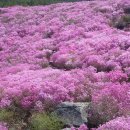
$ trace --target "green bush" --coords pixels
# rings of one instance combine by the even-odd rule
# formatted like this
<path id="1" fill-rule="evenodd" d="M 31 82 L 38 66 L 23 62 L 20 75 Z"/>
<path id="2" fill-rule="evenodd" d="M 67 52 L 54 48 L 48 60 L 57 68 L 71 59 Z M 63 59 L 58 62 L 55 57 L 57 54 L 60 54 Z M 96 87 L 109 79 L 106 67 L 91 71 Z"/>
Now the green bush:
<path id="1" fill-rule="evenodd" d="M 124 15 L 122 18 L 125 23 L 126 21 L 126 24 L 130 24 L 130 15 Z"/>
<path id="2" fill-rule="evenodd" d="M 46 5 L 55 3 L 60 2 L 70 2 L 79 1 L 77 0 L 0 0 L 0 7 L 9 6 L 18 5 L 22 5 L 27 6 L 30 5 L 28 6 L 37 5 Z"/>
<path id="3" fill-rule="evenodd" d="M 13 112 L 6 110 L 0 110 L 0 121 L 3 122 L 11 122 L 11 121 L 13 118 Z"/>
<path id="4" fill-rule="evenodd" d="M 63 127 L 63 125 L 58 118 L 54 115 L 39 113 L 41 114 L 34 114 L 31 119 L 31 125 L 30 123 L 31 129 L 32 130 L 61 130 Z"/>
<path id="5" fill-rule="evenodd" d="M 130 23 L 130 15 L 124 15 L 122 16 L 118 19 L 114 19 L 110 22 L 110 26 L 112 26 L 118 29 L 123 30 L 129 27 Z"/>
<path id="6" fill-rule="evenodd" d="M 58 1 L 60 0 L 0 0 L 0 6 L 2 7 L 7 6 L 20 5 L 26 5 L 24 6 L 31 5 L 40 5 L 38 4 L 42 5 L 40 4 L 44 5 L 57 2 Z"/>

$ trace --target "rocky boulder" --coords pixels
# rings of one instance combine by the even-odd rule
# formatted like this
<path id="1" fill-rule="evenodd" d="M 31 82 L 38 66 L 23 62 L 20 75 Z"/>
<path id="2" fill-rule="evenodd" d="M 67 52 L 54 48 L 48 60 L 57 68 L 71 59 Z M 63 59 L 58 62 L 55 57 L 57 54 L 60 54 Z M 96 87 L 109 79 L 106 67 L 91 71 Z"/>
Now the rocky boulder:
<path id="1" fill-rule="evenodd" d="M 87 124 L 87 120 L 88 122 L 87 118 L 88 116 L 87 112 L 86 112 L 89 107 L 89 103 L 79 102 L 76 103 L 72 102 L 64 102 L 60 104 L 59 104 L 53 113 L 57 115 L 66 126 L 77 126 L 77 127 L 81 125 L 82 124 Z"/>

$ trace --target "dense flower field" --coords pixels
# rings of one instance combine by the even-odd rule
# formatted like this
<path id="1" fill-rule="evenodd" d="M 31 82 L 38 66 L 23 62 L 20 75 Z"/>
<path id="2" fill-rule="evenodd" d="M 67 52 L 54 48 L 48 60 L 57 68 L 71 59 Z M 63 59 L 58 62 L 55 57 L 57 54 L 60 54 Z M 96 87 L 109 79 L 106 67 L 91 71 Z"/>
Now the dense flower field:
<path id="1" fill-rule="evenodd" d="M 92 107 L 90 111 L 90 117 L 91 123 L 98 126 L 106 122 L 96 130 L 130 130 L 130 50 L 130 29 L 127 21 L 127 26 L 118 25 L 118 21 L 121 21 L 124 17 L 130 20 L 130 0 L 95 0 L 95 1 L 55 4 L 47 6 L 39 6 L 27 7 L 17 6 L 5 8 L 0 8 L 0 109 L 12 109 L 16 107 L 26 111 L 45 111 L 51 107 L 49 106 L 55 106 L 59 103 L 65 101 L 83 101 L 92 103 Z M 83 124 L 81 130 L 87 129 Z M 7 128 L 0 126 L 2 130 Z"/>

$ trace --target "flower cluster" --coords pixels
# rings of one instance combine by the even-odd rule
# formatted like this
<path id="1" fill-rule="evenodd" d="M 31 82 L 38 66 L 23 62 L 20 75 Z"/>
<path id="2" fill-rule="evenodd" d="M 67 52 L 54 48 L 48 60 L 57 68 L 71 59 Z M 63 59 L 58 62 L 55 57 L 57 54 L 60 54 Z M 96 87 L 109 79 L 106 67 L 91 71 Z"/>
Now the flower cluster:
<path id="1" fill-rule="evenodd" d="M 8 74 L 2 77 L 1 80 L 1 94 L 2 92 L 1 101 L 1 107 L 5 107 L 9 106 L 13 103 L 15 102 L 16 103 L 24 108 L 26 108 L 30 109 L 35 107 L 35 104 L 40 103 L 46 104 L 46 102 L 50 102 L 54 104 L 60 103 L 62 101 L 79 101 L 83 100 L 89 96 L 85 85 L 89 82 L 85 76 L 85 72 L 81 70 L 63 71 L 61 70 L 48 68 L 43 70 L 44 71 L 38 70 L 28 70 L 24 65 L 22 72 L 20 69 L 22 69 L 22 65 L 21 68 L 17 67 L 15 68 L 15 72 L 13 67 L 8 69 L 5 73 L 9 73 Z"/>
<path id="2" fill-rule="evenodd" d="M 8 130 L 8 129 L 5 125 L 4 123 L 0 123 L 0 130 Z"/>
<path id="3" fill-rule="evenodd" d="M 89 130 L 130 130 L 130 117 L 119 117 L 117 118 L 105 123 L 106 124 L 101 125 L 97 128 L 92 128 Z M 88 127 L 87 126 L 83 124 L 84 125 L 82 125 L 78 128 L 76 129 L 75 127 L 71 127 L 71 130 L 88 130 Z"/>
<path id="4" fill-rule="evenodd" d="M 130 130 L 130 117 L 119 117 L 115 119 L 110 121 L 103 125 L 98 128 L 97 130 L 105 130 L 103 129 L 108 130 Z"/>

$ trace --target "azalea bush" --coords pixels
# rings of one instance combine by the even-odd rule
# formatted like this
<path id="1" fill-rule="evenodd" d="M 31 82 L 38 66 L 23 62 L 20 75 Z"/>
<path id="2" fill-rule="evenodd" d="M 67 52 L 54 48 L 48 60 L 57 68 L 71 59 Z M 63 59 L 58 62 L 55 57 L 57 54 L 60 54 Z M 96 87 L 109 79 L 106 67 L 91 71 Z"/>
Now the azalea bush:
<path id="1" fill-rule="evenodd" d="M 120 130 L 118 129 L 123 130 L 129 130 L 130 128 L 130 117 L 119 117 L 115 119 L 110 121 L 103 125 L 98 128 L 97 130 L 105 130 L 103 129 L 108 130 Z"/>
<path id="2" fill-rule="evenodd" d="M 106 124 L 101 125 L 97 128 L 92 128 L 89 130 L 129 130 L 130 128 L 130 117 L 120 117 L 116 118 L 110 121 L 105 123 Z M 71 130 L 88 130 L 88 127 L 86 125 L 82 124 L 79 128 L 71 127 Z"/>
<path id="3" fill-rule="evenodd" d="M 95 0 L 93 1 L 85 1 L 70 3 L 62 3 L 45 6 L 31 6 L 27 7 L 19 6 L 0 8 L 0 85 L 0 110 L 11 111 L 17 117 L 19 122 L 24 122 L 23 125 L 28 124 L 33 112 L 52 112 L 58 104 L 65 101 L 81 102 L 91 102 L 91 109 L 88 111 L 91 123 L 96 127 L 104 123 L 114 119 L 120 116 L 130 116 L 130 41 L 129 10 L 130 4 L 130 0 Z M 121 29 L 116 26 L 122 20 L 128 25 Z M 8 123 L 8 117 L 0 119 Z"/>
<path id="4" fill-rule="evenodd" d="M 105 86 L 105 88 L 93 94 L 91 110 L 89 111 L 90 117 L 90 122 L 92 122 L 92 124 L 96 124 L 98 125 L 106 122 L 115 118 L 119 116 L 125 115 L 129 115 L 130 113 L 130 108 L 129 101 L 130 103 L 129 92 L 129 85 L 123 84 L 109 84 Z"/>

